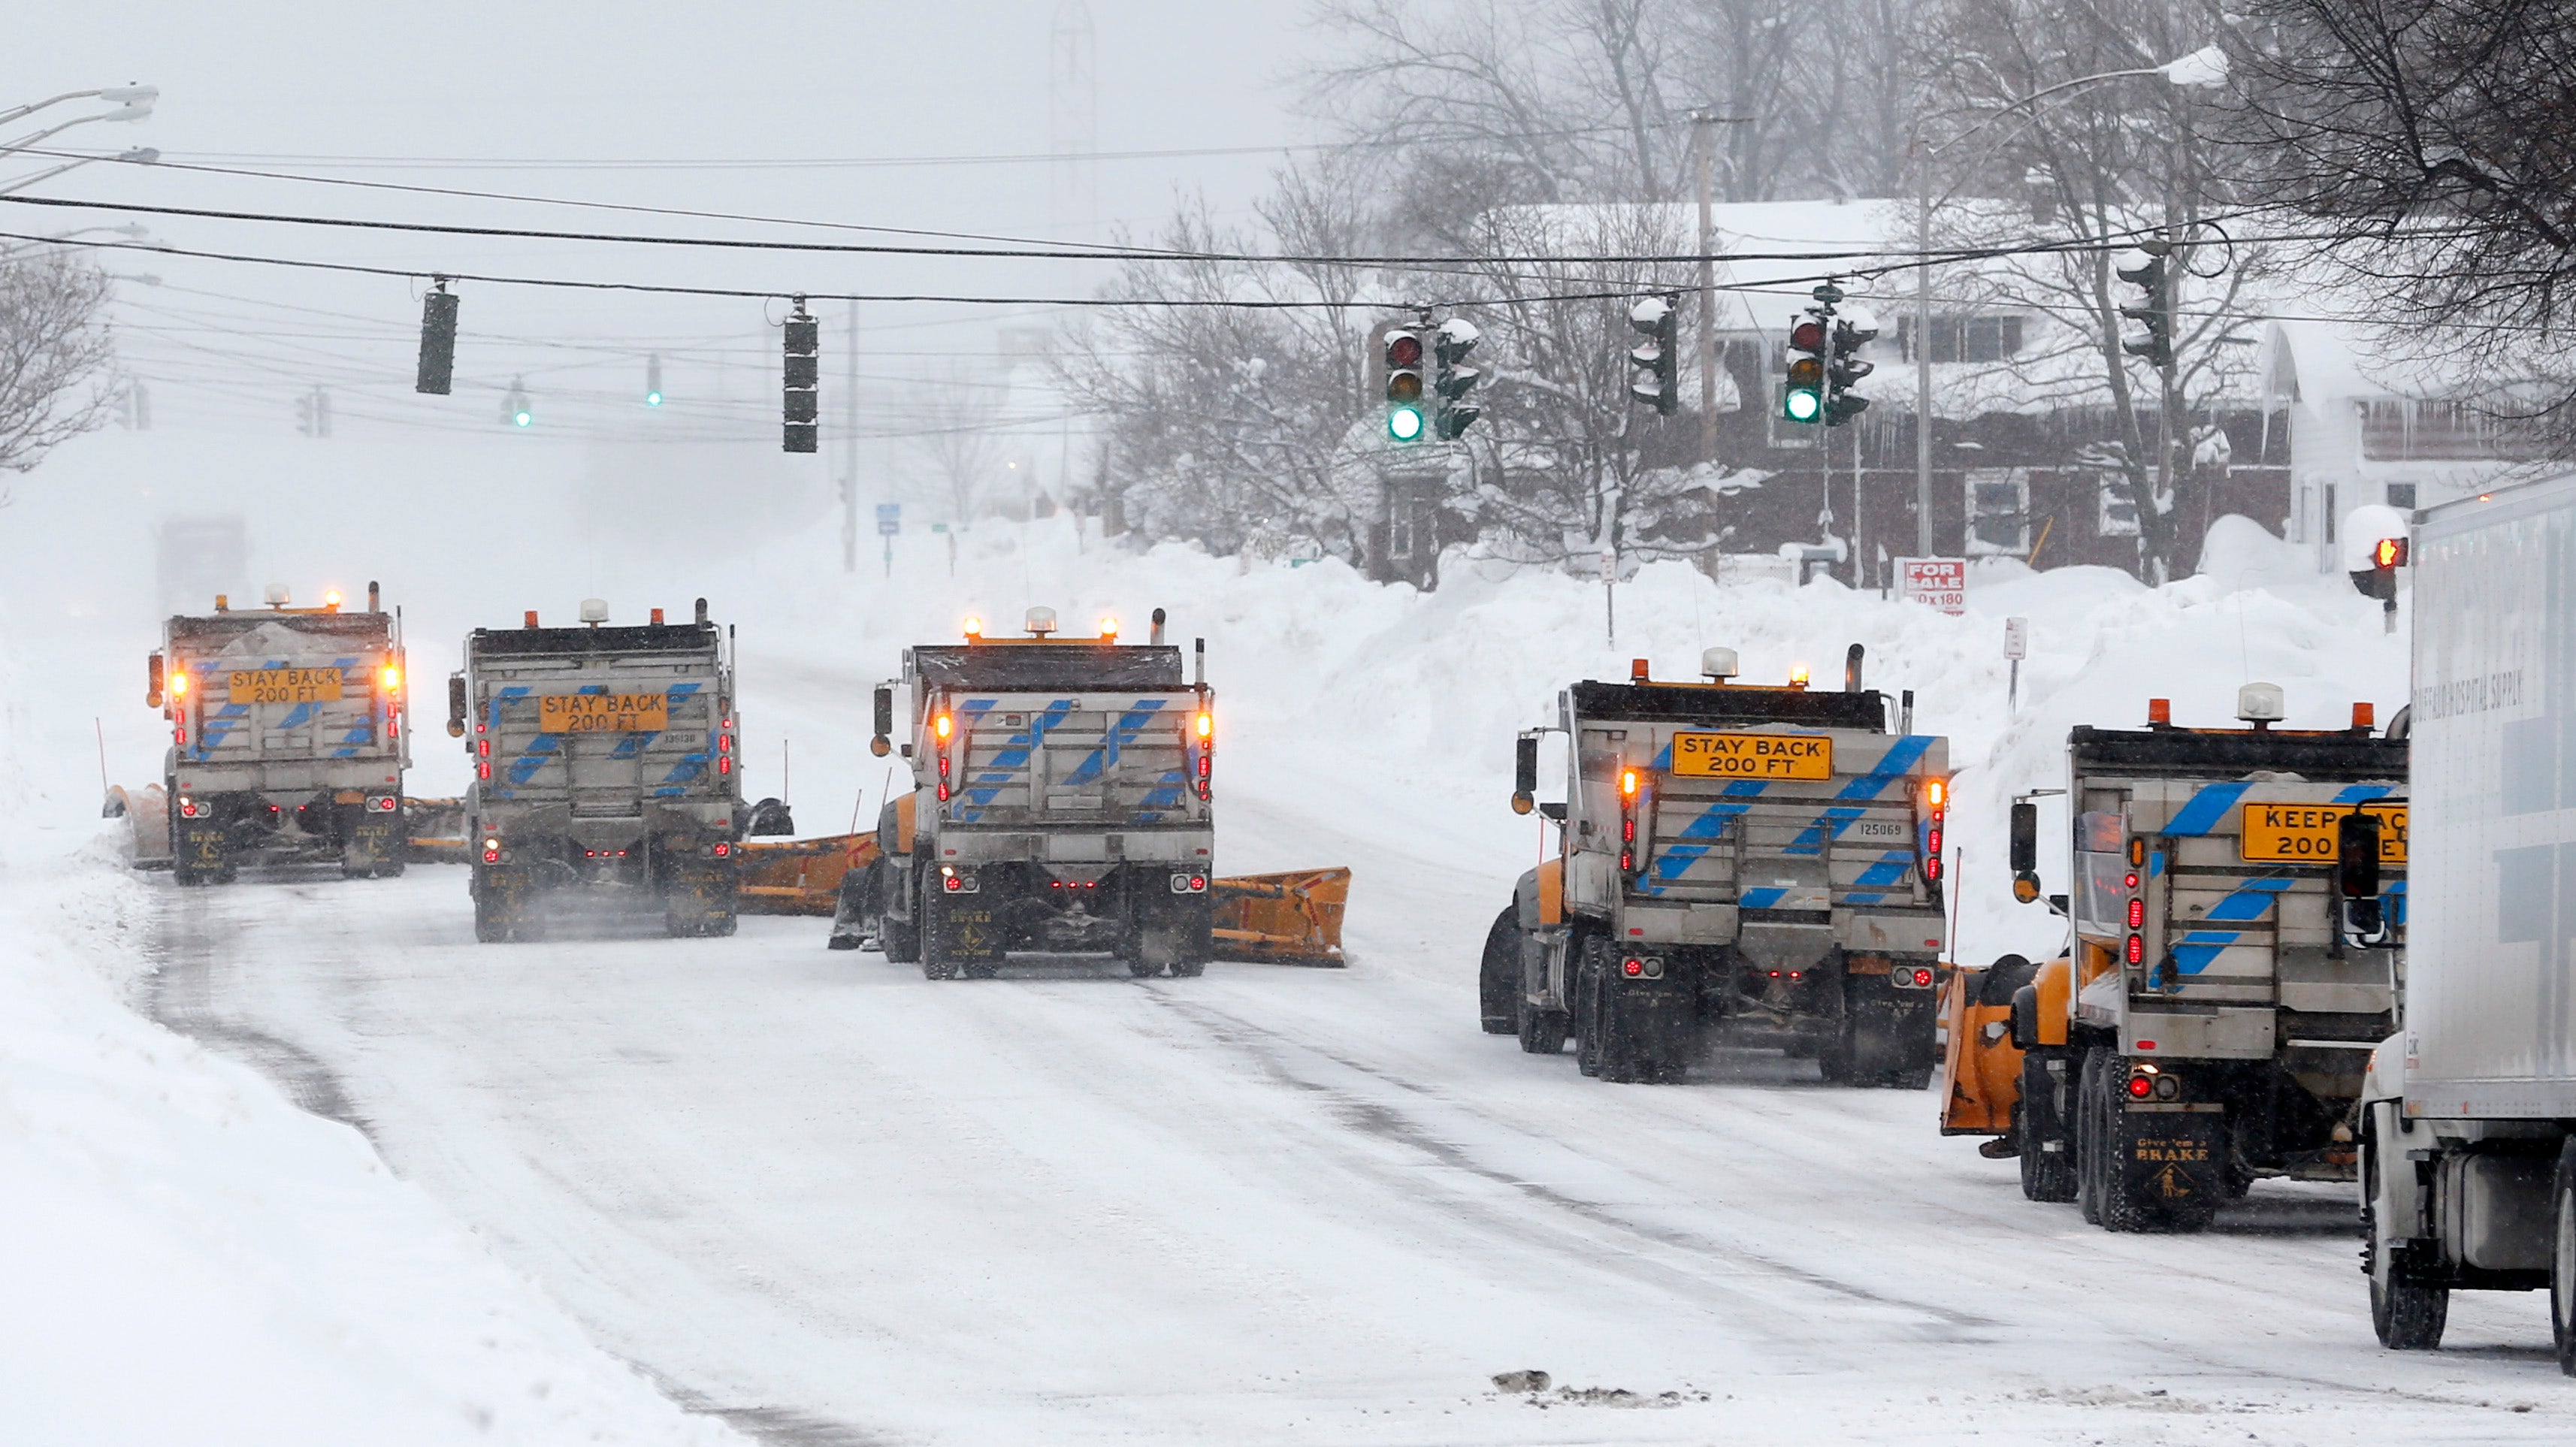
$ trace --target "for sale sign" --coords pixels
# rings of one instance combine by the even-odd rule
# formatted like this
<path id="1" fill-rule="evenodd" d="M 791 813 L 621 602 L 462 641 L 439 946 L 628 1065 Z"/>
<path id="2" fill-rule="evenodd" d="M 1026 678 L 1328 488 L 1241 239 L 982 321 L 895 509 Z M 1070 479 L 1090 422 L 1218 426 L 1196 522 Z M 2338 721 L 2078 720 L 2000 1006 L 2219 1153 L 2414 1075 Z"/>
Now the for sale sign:
<path id="1" fill-rule="evenodd" d="M 1953 615 L 1964 613 L 1966 560 L 1962 558 L 1901 558 L 1896 560 L 1899 599 L 1925 603 Z"/>

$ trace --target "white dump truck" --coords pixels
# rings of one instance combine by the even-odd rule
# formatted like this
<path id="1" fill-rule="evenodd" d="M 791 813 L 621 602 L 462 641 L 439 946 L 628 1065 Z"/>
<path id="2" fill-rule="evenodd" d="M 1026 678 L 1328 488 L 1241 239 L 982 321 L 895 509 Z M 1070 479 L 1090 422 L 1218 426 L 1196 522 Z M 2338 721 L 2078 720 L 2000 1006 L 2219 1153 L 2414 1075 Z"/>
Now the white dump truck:
<path id="1" fill-rule="evenodd" d="M 1185 676 L 1181 650 L 1163 641 L 1164 615 L 1158 608 L 1146 643 L 1122 642 L 1115 619 L 1103 619 L 1095 635 L 1066 635 L 1049 607 L 1028 610 L 1025 637 L 988 637 L 975 619 L 957 644 L 922 644 L 904 651 L 901 677 L 875 690 L 875 753 L 903 752 L 913 783 L 881 812 L 880 859 L 846 877 L 833 939 L 837 947 L 874 939 L 892 962 L 918 962 L 929 979 L 990 978 L 1013 953 L 1108 955 L 1138 976 L 1202 974 L 1213 953 L 1213 693 L 1205 683 L 1203 640 L 1195 678 Z"/>
<path id="2" fill-rule="evenodd" d="M 543 626 L 531 610 L 520 628 L 476 629 L 464 643 L 465 668 L 450 679 L 448 732 L 464 740 L 475 774 L 464 808 L 478 940 L 493 942 L 530 938 L 582 903 L 659 913 L 673 936 L 728 935 L 735 929 L 739 845 L 746 833 L 792 833 L 785 815 L 757 826 L 744 807 L 730 641 L 698 599 L 692 620 L 669 624 L 657 608 L 644 623 L 611 624 L 605 601 L 584 600 L 577 626 Z"/>
<path id="3" fill-rule="evenodd" d="M 1923 1089 L 1934 1065 L 1936 984 L 1944 934 L 1940 873 L 1948 780 L 1945 739 L 1911 732 L 1910 706 L 1861 687 L 1861 649 L 1852 647 L 1841 691 L 1809 690 L 1803 671 L 1781 686 L 1739 683 L 1733 649 L 1707 649 L 1700 681 L 1655 680 L 1641 658 L 1625 682 L 1578 681 L 1560 693 L 1557 723 L 1520 735 L 1513 806 L 1558 825 L 1555 856 L 1523 876 L 1487 935 L 1479 973 L 1482 1026 L 1489 1034 L 1514 1034 L 1528 1053 L 1555 1054 L 1573 1037 L 1582 1074 L 1616 1082 L 1681 1082 L 1707 1035 L 1817 1059 L 1829 1081 Z M 1542 740 L 1560 737 L 1567 787 L 1563 801 L 1537 801 Z"/>
<path id="4" fill-rule="evenodd" d="M 2365 1089 L 2360 1171 L 2372 1318 L 2381 1342 L 2394 1349 L 2438 1347 L 2452 1290 L 2546 1290 L 2559 1366 L 2576 1376 L 2576 474 L 2507 488 L 2423 513 L 2410 546 L 2414 586 L 2409 951 L 2398 1032 L 2373 1053 Z"/>
<path id="5" fill-rule="evenodd" d="M 364 611 L 344 610 L 335 591 L 319 607 L 295 608 L 283 586 L 270 586 L 264 608 L 235 609 L 219 594 L 212 613 L 169 617 L 160 649 L 148 657 L 147 705 L 160 709 L 172 729 L 158 809 L 166 809 L 168 858 L 178 884 L 230 881 L 247 865 L 337 864 L 349 877 L 401 873 L 405 846 L 403 777 L 410 757 L 400 619 L 381 610 L 378 586 L 370 582 Z M 137 807 L 137 862 L 156 863 L 154 841 L 139 836 L 149 812 Z"/>

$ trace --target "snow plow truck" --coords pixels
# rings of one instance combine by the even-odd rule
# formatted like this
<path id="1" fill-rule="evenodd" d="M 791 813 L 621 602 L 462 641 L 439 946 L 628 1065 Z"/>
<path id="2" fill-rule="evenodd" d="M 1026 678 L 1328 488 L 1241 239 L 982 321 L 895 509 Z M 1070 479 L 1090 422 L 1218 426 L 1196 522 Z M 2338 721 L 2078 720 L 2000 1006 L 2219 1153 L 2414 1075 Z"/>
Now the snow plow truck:
<path id="1" fill-rule="evenodd" d="M 1944 937 L 1941 874 L 1947 783 L 1946 740 L 1911 732 L 1911 707 L 1861 687 L 1862 650 L 1850 649 L 1842 692 L 1810 691 L 1802 668 L 1784 687 L 1740 684 L 1733 650 L 1707 649 L 1701 682 L 1655 681 L 1641 658 L 1626 682 L 1578 682 L 1560 693 L 1558 722 L 1519 735 L 1513 808 L 1556 824 L 1556 855 L 1522 877 L 1486 939 L 1479 976 L 1482 1025 L 1488 1033 L 1516 1035 L 1525 1052 L 1558 1053 L 1572 1037 L 1582 1074 L 1612 1081 L 1681 1082 L 1707 1038 L 1815 1058 L 1830 1082 L 1923 1089 L 1935 1063 L 1934 1000 Z M 1552 733 L 1566 751 L 1565 800 L 1538 803 L 1539 749 Z"/>
<path id="2" fill-rule="evenodd" d="M 462 810 L 477 938 L 485 943 L 536 938 L 556 916 L 584 904 L 660 913 L 671 936 L 729 935 L 735 930 L 738 853 L 746 833 L 793 833 L 783 807 L 756 821 L 744 807 L 737 744 L 740 734 L 730 644 L 699 598 L 691 622 L 668 624 L 658 608 L 644 624 L 610 625 L 608 604 L 593 598 L 580 604 L 580 625 L 547 627 L 529 610 L 521 628 L 477 629 L 465 640 L 463 669 L 450 677 L 448 733 L 463 740 L 475 773 Z"/>
<path id="3" fill-rule="evenodd" d="M 2260 1176 L 2346 1181 L 2354 1177 L 2356 1110 L 2371 1049 L 2390 1031 L 2405 942 L 2408 744 L 2404 714 L 2377 733 L 2371 704 L 2357 703 L 2347 730 L 2282 730 L 2282 690 L 2260 682 L 2239 690 L 2239 729 L 2175 727 L 2167 700 L 2150 700 L 2146 730 L 2075 729 L 2068 740 L 2071 890 L 2048 899 L 2070 922 L 2070 952 L 2040 965 L 2011 955 L 1982 970 L 1960 970 L 1944 988 L 1943 1133 L 1990 1136 L 1984 1155 L 2017 1158 L 2024 1194 L 2033 1201 L 2077 1202 L 2085 1219 L 2114 1231 L 2198 1231 Z M 2013 803 L 2009 847 L 2017 899 L 2040 898 L 2036 794 Z"/>
<path id="4" fill-rule="evenodd" d="M 960 644 L 922 644 L 904 651 L 901 676 L 875 689 L 873 752 L 893 753 L 899 723 L 913 782 L 880 811 L 879 858 L 845 878 L 831 944 L 848 949 L 873 940 L 892 962 L 918 963 L 928 979 L 990 978 L 1013 953 L 1110 956 L 1138 977 L 1201 975 L 1214 952 L 1213 696 L 1204 679 L 1204 640 L 1198 640 L 1196 677 L 1185 677 L 1181 650 L 1163 641 L 1164 614 L 1158 609 L 1147 644 L 1122 643 L 1115 619 L 1103 618 L 1097 636 L 1064 636 L 1051 608 L 1030 608 L 1024 638 L 989 638 L 972 618 Z"/>
<path id="5" fill-rule="evenodd" d="M 403 776 L 409 760 L 400 618 L 383 612 L 378 585 L 370 583 L 365 611 L 343 611 L 336 591 L 315 608 L 291 607 L 287 588 L 270 586 L 263 609 L 236 610 L 219 594 L 212 614 L 168 618 L 161 647 L 148 658 L 146 703 L 161 710 L 172 729 L 159 792 L 111 790 L 106 813 L 128 817 L 139 867 L 166 862 L 181 886 L 232 881 L 243 865 L 337 864 L 347 877 L 400 874 L 405 856 Z"/>

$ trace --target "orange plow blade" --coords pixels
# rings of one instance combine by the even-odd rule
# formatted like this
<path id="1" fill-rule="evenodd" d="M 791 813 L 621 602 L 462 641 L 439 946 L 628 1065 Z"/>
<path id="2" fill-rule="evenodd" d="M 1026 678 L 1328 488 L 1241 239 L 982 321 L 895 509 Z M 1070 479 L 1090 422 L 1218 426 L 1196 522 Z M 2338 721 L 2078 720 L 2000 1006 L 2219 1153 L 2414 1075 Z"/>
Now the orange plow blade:
<path id="1" fill-rule="evenodd" d="M 748 841 L 738 846 L 741 852 L 737 892 L 737 911 L 742 914 L 831 916 L 835 913 L 842 878 L 853 869 L 864 869 L 878 858 L 878 842 L 874 833 L 775 842 Z"/>
<path id="2" fill-rule="evenodd" d="M 1214 897 L 1213 951 L 1218 959 L 1341 968 L 1346 964 L 1341 947 L 1342 926 L 1352 871 L 1339 867 L 1259 875 L 1215 878 L 1209 883 Z"/>

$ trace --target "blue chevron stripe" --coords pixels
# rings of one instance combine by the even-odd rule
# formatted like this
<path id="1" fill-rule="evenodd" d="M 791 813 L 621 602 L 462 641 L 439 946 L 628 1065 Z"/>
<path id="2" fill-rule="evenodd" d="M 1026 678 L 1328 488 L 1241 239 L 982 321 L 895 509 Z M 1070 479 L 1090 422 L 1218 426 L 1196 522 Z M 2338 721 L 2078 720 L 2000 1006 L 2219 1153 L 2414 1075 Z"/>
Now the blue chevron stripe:
<path id="1" fill-rule="evenodd" d="M 2204 836 L 2223 821 L 2234 807 L 2253 786 L 2250 781 L 2205 785 L 2173 817 L 2162 833 L 2178 836 Z"/>

